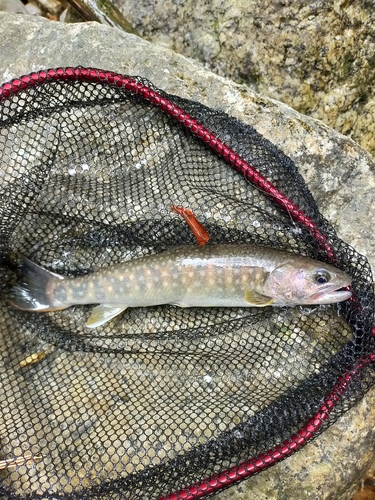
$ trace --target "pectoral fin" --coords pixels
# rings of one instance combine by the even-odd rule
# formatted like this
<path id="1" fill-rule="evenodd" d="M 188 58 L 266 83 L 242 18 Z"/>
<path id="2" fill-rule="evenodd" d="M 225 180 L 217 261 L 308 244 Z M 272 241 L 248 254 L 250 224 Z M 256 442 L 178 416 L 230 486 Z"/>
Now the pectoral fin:
<path id="1" fill-rule="evenodd" d="M 111 305 L 105 304 L 101 304 L 93 308 L 92 312 L 85 325 L 89 328 L 95 328 L 102 325 L 116 316 L 125 310 L 128 306 Z"/>
<path id="2" fill-rule="evenodd" d="M 275 301 L 272 298 L 258 293 L 252 290 L 249 289 L 245 289 L 244 299 L 252 305 L 256 307 L 263 307 L 271 305 Z"/>

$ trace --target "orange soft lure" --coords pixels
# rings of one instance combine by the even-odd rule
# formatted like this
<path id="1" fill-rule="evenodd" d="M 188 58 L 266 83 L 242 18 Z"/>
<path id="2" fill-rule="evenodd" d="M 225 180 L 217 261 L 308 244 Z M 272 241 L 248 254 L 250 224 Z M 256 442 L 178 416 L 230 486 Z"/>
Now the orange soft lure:
<path id="1" fill-rule="evenodd" d="M 197 219 L 194 214 L 190 209 L 179 206 L 170 205 L 171 210 L 178 214 L 182 216 L 187 223 L 200 246 L 204 246 L 208 242 L 210 238 L 209 234 L 205 228 Z"/>

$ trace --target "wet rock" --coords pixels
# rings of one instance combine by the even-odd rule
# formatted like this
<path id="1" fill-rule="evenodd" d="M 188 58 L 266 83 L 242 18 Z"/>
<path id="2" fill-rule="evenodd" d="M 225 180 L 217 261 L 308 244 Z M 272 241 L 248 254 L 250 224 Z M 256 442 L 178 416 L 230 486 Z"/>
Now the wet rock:
<path id="1" fill-rule="evenodd" d="M 353 245 L 362 253 L 367 254 L 374 269 L 375 265 L 375 248 L 372 224 L 375 219 L 375 163 L 373 157 L 351 140 L 339 134 L 316 120 L 302 115 L 283 104 L 255 93 L 247 87 L 239 85 L 211 73 L 200 64 L 162 47 L 153 45 L 132 35 L 94 23 L 68 25 L 48 21 L 38 18 L 0 13 L 0 78 L 2 82 L 29 72 L 50 67 L 83 65 L 98 67 L 127 74 L 144 76 L 168 92 L 199 101 L 209 106 L 220 109 L 252 125 L 293 159 L 307 181 L 324 215 L 335 225 L 341 237 Z M 318 500 L 331 498 L 349 500 L 356 489 L 356 484 L 374 461 L 375 437 L 375 414 L 372 410 L 375 402 L 375 389 L 323 434 L 295 455 L 269 470 L 219 495 L 223 499 L 309 499 Z M 82 360 L 74 369 L 78 380 L 75 398 L 81 391 L 81 380 L 86 384 L 85 364 Z M 75 427 L 74 417 L 67 425 Z M 102 405 L 112 402 L 100 401 L 94 404 Z M 68 362 L 61 352 L 63 362 Z"/>
<path id="2" fill-rule="evenodd" d="M 216 0 L 208 2 L 201 0 L 187 0 L 183 2 L 172 0 L 115 0 L 116 5 L 144 38 L 169 47 L 180 53 L 201 61 L 216 73 L 250 85 L 256 91 L 284 102 L 301 112 L 322 120 L 328 125 L 350 136 L 370 152 L 375 152 L 375 98 L 373 82 L 375 77 L 374 4 L 372 0 L 349 2 L 345 0 L 335 0 L 328 2 L 303 0 L 296 1 Z"/>

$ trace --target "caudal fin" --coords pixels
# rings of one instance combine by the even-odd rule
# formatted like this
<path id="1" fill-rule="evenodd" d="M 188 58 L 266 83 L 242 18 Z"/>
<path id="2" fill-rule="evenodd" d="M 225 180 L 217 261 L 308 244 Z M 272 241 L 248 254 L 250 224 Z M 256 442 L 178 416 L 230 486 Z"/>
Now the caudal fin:
<path id="1" fill-rule="evenodd" d="M 49 271 L 34 263 L 25 257 L 21 258 L 21 266 L 22 278 L 20 282 L 13 287 L 8 295 L 8 300 L 14 307 L 25 310 L 36 311 L 52 311 L 66 308 L 67 306 L 61 303 L 57 302 L 53 295 L 52 291 L 57 280 L 64 280 L 64 277 Z"/>

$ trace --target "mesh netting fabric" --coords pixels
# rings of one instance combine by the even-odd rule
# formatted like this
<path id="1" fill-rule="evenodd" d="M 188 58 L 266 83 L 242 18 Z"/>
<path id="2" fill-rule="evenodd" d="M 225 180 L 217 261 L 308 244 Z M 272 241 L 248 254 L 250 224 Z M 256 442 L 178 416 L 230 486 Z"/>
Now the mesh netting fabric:
<path id="1" fill-rule="evenodd" d="M 200 104 L 162 93 L 144 79 L 121 77 L 105 72 L 78 69 L 36 73 L 2 87 L 0 110 L 0 269 L 2 290 L 0 332 L 1 393 L 0 490 L 1 498 L 116 499 L 198 498 L 234 481 L 236 465 L 258 456 L 253 473 L 293 452 L 358 401 L 374 382 L 374 301 L 371 270 L 366 259 L 337 237 L 334 230 L 320 214 L 314 200 L 292 161 L 251 127 Z M 12 308 L 6 301 L 8 287 L 17 277 L 17 260 L 22 254 L 53 272 L 76 277 L 135 257 L 157 253 L 181 244 L 197 245 L 186 222 L 169 208 L 173 205 L 189 207 L 210 233 L 210 243 L 252 243 L 280 248 L 328 262 L 346 271 L 352 278 L 353 299 L 340 304 L 289 308 L 184 308 L 161 306 L 128 309 L 110 322 L 92 331 L 84 326 L 93 306 L 77 306 L 50 313 L 25 312 Z M 261 181 L 254 187 L 251 178 L 232 166 L 234 157 L 216 145 L 222 143 L 255 169 L 273 188 Z M 226 470 L 204 486 L 171 494 Z M 210 131 L 219 141 L 200 132 L 204 128 Z M 292 203 L 281 205 L 282 195 Z"/>

